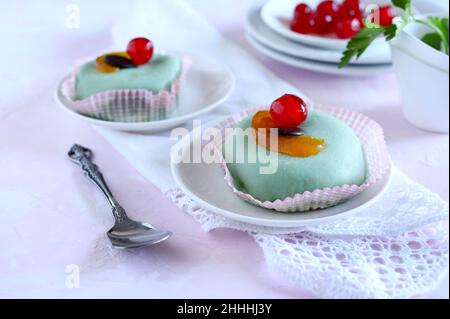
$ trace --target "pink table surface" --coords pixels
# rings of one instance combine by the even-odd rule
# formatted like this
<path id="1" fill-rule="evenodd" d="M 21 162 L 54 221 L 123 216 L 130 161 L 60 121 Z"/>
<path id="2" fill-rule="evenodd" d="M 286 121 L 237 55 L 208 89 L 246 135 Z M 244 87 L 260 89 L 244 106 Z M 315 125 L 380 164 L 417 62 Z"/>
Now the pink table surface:
<path id="1" fill-rule="evenodd" d="M 313 295 L 291 284 L 270 271 L 257 244 L 244 233 L 223 229 L 206 234 L 195 221 L 166 199 L 163 194 L 141 175 L 89 125 L 57 109 L 53 96 L 55 85 L 76 59 L 92 55 L 111 44 L 110 28 L 122 10 L 126 10 L 133 3 L 73 1 L 80 8 L 80 29 L 66 28 L 66 3 L 37 2 L 3 4 L 0 16 L 2 34 L 0 104 L 0 218 L 3 230 L 0 234 L 0 297 L 87 297 L 227 298 L 309 298 Z M 391 74 L 373 78 L 347 78 L 325 75 L 292 68 L 269 60 L 256 53 L 245 40 L 243 33 L 243 19 L 250 0 L 226 0 L 212 1 L 190 0 L 192 4 L 231 40 L 243 46 L 280 77 L 293 84 L 318 102 L 348 107 L 365 113 L 383 124 L 393 162 L 411 177 L 449 200 L 449 137 L 415 129 L 402 118 L 396 78 Z M 174 232 L 174 236 L 167 242 L 151 248 L 109 256 L 105 250 L 104 233 L 112 224 L 108 208 L 101 196 L 64 155 L 74 142 L 92 147 L 113 191 L 133 217 L 149 221 Z M 66 288 L 66 265 L 75 264 L 81 267 L 80 288 Z M 422 297 L 448 298 L 448 278 L 439 288 Z"/>

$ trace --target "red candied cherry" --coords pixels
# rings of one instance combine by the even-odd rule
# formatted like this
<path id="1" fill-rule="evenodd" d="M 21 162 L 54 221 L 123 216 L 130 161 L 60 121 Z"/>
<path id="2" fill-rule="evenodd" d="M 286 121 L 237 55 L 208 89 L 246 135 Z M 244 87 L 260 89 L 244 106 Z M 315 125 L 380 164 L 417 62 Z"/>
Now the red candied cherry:
<path id="1" fill-rule="evenodd" d="M 291 23 L 290 27 L 293 32 L 295 32 L 303 34 L 309 34 L 313 32 L 313 26 L 311 22 L 310 24 L 310 19 L 294 19 Z"/>
<path id="2" fill-rule="evenodd" d="M 345 7 L 349 10 L 352 10 L 356 12 L 361 13 L 361 7 L 360 0 L 344 0 L 342 4 L 340 5 Z"/>
<path id="3" fill-rule="evenodd" d="M 294 20 L 293 19 L 290 26 L 292 31 L 303 34 L 310 34 L 314 32 L 314 19 L 312 15 L 311 13 L 311 15 L 307 15 L 300 17 L 297 16 Z"/>
<path id="4" fill-rule="evenodd" d="M 388 26 L 392 24 L 394 17 L 395 19 L 394 11 L 393 7 L 389 5 L 388 6 L 384 6 L 380 8 L 380 25 L 383 26 Z"/>
<path id="5" fill-rule="evenodd" d="M 340 5 L 338 15 L 340 19 L 348 18 L 352 18 L 356 17 L 362 19 L 363 14 L 361 8 L 359 0 L 346 0 Z"/>
<path id="6" fill-rule="evenodd" d="M 336 2 L 329 0 L 320 3 L 317 7 L 314 19 L 315 19 L 315 29 L 316 33 L 321 34 L 326 34 L 332 32 L 333 25 L 335 21 L 338 16 L 339 7 Z"/>
<path id="7" fill-rule="evenodd" d="M 337 26 L 337 25 L 340 21 L 347 20 L 356 19 L 358 20 L 360 25 L 363 26 L 364 24 L 363 16 L 361 12 L 360 11 L 356 11 L 347 8 L 342 5 L 341 6 L 339 10 L 339 14 L 338 17 L 335 22 L 335 30 Z"/>
<path id="8" fill-rule="evenodd" d="M 281 97 L 275 100 L 271 105 L 270 112 L 272 119 L 274 123 L 277 127 L 292 128 L 298 127 L 302 123 L 306 120 L 307 116 L 307 110 L 306 103 L 302 99 L 297 96 L 290 94 L 286 94 Z"/>
<path id="9" fill-rule="evenodd" d="M 348 39 L 356 35 L 361 29 L 362 25 L 359 19 L 357 18 L 346 18 L 348 19 L 343 19 L 338 21 L 335 26 L 335 31 L 338 38 L 343 39 Z"/>
<path id="10" fill-rule="evenodd" d="M 302 3 L 298 5 L 295 10 L 294 18 L 291 22 L 290 27 L 292 31 L 303 34 L 308 34 L 313 32 L 314 30 L 313 12 L 311 8 L 306 4 Z"/>
<path id="11" fill-rule="evenodd" d="M 129 41 L 127 48 L 127 52 L 132 60 L 136 65 L 142 65 L 148 63 L 151 59 L 153 55 L 154 47 L 152 42 L 146 38 L 141 37 L 139 38 L 135 38 Z"/>
<path id="12" fill-rule="evenodd" d="M 294 19 L 297 17 L 301 17 L 311 15 L 313 11 L 312 10 L 308 5 L 309 4 L 301 3 L 296 6 L 294 15 Z"/>
<path id="13" fill-rule="evenodd" d="M 323 1 L 317 6 L 316 11 L 319 13 L 334 15 L 337 13 L 339 7 L 337 3 L 334 1 L 330 0 L 326 0 L 324 1 Z"/>

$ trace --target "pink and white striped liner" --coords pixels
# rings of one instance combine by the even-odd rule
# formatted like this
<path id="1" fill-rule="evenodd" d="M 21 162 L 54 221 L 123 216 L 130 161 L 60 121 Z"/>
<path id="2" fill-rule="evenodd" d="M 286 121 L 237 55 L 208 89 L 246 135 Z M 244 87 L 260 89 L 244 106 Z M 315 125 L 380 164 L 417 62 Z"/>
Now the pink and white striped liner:
<path id="1" fill-rule="evenodd" d="M 258 206 L 282 212 L 294 212 L 314 210 L 334 206 L 358 194 L 367 189 L 381 179 L 391 166 L 390 159 L 387 149 L 382 128 L 379 124 L 366 116 L 356 112 L 341 108 L 329 107 L 311 104 L 308 108 L 326 112 L 336 117 L 345 122 L 348 126 L 352 128 L 361 141 L 366 156 L 368 176 L 364 184 L 360 185 L 342 185 L 331 188 L 317 189 L 313 191 L 309 191 L 282 199 L 278 199 L 274 201 L 260 201 L 249 194 L 241 191 L 236 188 L 233 182 L 233 178 L 228 169 L 222 153 L 222 145 L 216 145 L 218 156 L 225 173 L 224 179 L 231 188 L 235 194 L 244 200 Z M 253 115 L 257 110 L 266 109 L 268 107 L 261 107 L 242 112 L 227 119 L 214 126 L 221 130 L 223 137 L 225 128 L 233 127 L 243 119 Z"/>
<path id="2" fill-rule="evenodd" d="M 76 111 L 87 116 L 108 121 L 119 122 L 144 122 L 165 119 L 177 106 L 176 100 L 182 84 L 186 77 L 187 72 L 191 64 L 191 59 L 188 57 L 182 57 L 182 70 L 178 79 L 173 82 L 168 90 L 155 93 L 145 89 L 133 89 L 111 90 L 95 94 L 82 100 L 74 100 L 76 77 L 79 67 L 62 83 L 62 94 L 67 100 L 71 102 L 71 107 Z"/>

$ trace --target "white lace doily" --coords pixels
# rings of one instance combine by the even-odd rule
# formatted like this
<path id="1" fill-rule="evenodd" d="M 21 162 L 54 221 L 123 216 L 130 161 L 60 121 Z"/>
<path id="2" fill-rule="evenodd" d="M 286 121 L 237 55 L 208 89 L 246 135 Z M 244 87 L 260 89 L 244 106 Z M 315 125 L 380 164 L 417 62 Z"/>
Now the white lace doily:
<path id="1" fill-rule="evenodd" d="M 448 225 L 449 205 L 437 195 L 411 180 L 394 168 L 393 181 L 389 189 L 379 201 L 361 213 L 318 226 L 311 227 L 283 229 L 252 225 L 239 222 L 211 213 L 199 206 L 176 187 L 168 191 L 167 196 L 180 207 L 195 218 L 206 231 L 218 228 L 230 228 L 248 232 L 258 243 L 262 249 L 268 265 L 291 281 L 323 298 L 406 298 L 421 294 L 435 287 L 445 273 L 448 266 Z"/>

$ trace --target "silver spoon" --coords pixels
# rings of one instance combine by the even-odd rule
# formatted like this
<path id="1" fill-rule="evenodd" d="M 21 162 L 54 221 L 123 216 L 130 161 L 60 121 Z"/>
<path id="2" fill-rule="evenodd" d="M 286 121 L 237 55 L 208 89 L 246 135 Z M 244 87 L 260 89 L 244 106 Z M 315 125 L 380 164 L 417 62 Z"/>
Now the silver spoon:
<path id="1" fill-rule="evenodd" d="M 115 224 L 107 233 L 112 245 L 117 248 L 134 248 L 152 245 L 163 241 L 170 237 L 172 233 L 169 231 L 164 231 L 158 230 L 150 224 L 131 220 L 127 215 L 123 208 L 113 196 L 106 183 L 101 172 L 99 171 L 98 166 L 91 161 L 92 157 L 92 151 L 85 147 L 75 144 L 68 153 L 68 155 L 72 161 L 81 166 L 84 173 L 104 194 L 112 208 L 112 212 L 115 220 Z"/>

